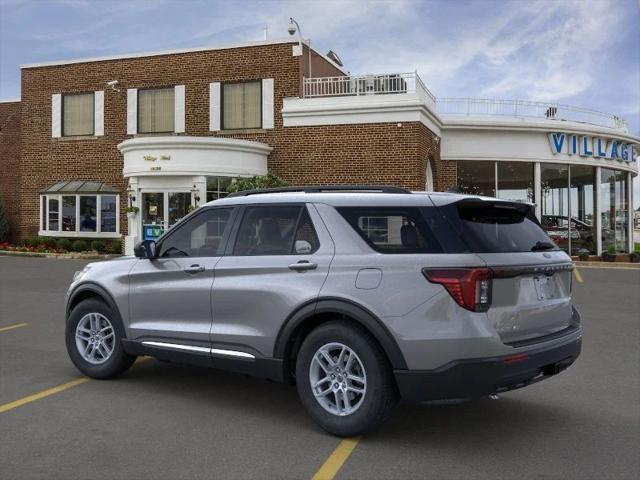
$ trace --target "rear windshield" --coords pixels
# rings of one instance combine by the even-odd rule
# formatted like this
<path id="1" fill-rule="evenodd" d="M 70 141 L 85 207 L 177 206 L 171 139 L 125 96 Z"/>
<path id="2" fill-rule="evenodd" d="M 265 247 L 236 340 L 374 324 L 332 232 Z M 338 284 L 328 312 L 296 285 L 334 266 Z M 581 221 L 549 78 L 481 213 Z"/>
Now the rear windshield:
<path id="1" fill-rule="evenodd" d="M 462 201 L 440 208 L 454 230 L 464 242 L 471 252 L 480 253 L 523 252 L 553 250 L 559 249 L 547 235 L 540 225 L 534 214 L 529 206 L 502 202 L 468 201 Z"/>

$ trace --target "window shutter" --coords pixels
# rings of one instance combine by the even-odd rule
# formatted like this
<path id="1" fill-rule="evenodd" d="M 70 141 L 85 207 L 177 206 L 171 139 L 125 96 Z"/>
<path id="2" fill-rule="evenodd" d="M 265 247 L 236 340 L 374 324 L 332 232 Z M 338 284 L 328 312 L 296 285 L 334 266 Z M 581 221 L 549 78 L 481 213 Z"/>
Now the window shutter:
<path id="1" fill-rule="evenodd" d="M 221 128 L 221 97 L 220 92 L 221 84 L 218 82 L 214 82 L 209 84 L 210 105 L 209 104 L 210 125 L 209 127 L 210 131 L 219 131 Z"/>
<path id="2" fill-rule="evenodd" d="M 52 137 L 57 138 L 61 137 L 61 131 L 62 109 L 61 107 L 62 103 L 62 94 L 52 94 Z"/>
<path id="3" fill-rule="evenodd" d="M 135 135 L 137 132 L 137 89 L 127 89 L 127 134 L 131 135 Z"/>
<path id="4" fill-rule="evenodd" d="M 94 94 L 94 136 L 104 136 L 104 91 L 95 91 Z"/>
<path id="5" fill-rule="evenodd" d="M 174 103 L 175 107 L 174 116 L 174 129 L 175 133 L 185 133 L 185 85 L 178 85 L 174 87 Z"/>
<path id="6" fill-rule="evenodd" d="M 262 79 L 262 129 L 274 129 L 274 79 L 270 78 Z"/>

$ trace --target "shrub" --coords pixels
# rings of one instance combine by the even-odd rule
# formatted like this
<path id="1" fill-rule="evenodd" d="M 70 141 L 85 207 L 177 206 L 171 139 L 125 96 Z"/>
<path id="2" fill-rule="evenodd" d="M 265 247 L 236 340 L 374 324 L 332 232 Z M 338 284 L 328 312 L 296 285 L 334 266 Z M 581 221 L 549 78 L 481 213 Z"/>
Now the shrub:
<path id="1" fill-rule="evenodd" d="M 579 260 L 584 261 L 588 261 L 589 257 L 589 252 L 586 250 L 581 250 L 578 254 L 578 256 Z"/>
<path id="2" fill-rule="evenodd" d="M 115 254 L 119 254 L 122 253 L 122 241 L 120 240 L 115 240 L 111 242 L 110 247 L 110 251 Z"/>
<path id="3" fill-rule="evenodd" d="M 93 240 L 91 243 L 91 249 L 99 253 L 103 253 L 106 251 L 107 247 L 106 242 L 102 240 Z"/>
<path id="4" fill-rule="evenodd" d="M 265 175 L 261 175 L 248 178 L 238 178 L 227 187 L 227 191 L 230 193 L 241 191 L 254 189 L 278 187 L 288 185 L 282 179 L 270 172 Z"/>
<path id="5" fill-rule="evenodd" d="M 72 242 L 70 239 L 66 238 L 61 238 L 58 242 L 58 248 L 63 249 L 61 250 L 71 251 L 73 247 Z"/>
<path id="6" fill-rule="evenodd" d="M 76 252 L 82 252 L 87 250 L 87 242 L 84 240 L 77 240 L 72 243 L 72 250 Z"/>
<path id="7" fill-rule="evenodd" d="M 0 243 L 8 240 L 9 232 L 9 226 L 8 217 L 5 208 L 4 201 L 0 197 Z"/>
<path id="8" fill-rule="evenodd" d="M 28 247 L 34 247 L 38 245 L 38 241 L 37 238 L 28 237 L 26 238 L 25 238 L 20 242 L 21 246 Z"/>
<path id="9" fill-rule="evenodd" d="M 55 249 L 57 246 L 57 241 L 55 238 L 47 237 L 37 237 L 34 239 L 35 245 L 33 246 L 38 246 L 43 247 L 49 249 Z"/>

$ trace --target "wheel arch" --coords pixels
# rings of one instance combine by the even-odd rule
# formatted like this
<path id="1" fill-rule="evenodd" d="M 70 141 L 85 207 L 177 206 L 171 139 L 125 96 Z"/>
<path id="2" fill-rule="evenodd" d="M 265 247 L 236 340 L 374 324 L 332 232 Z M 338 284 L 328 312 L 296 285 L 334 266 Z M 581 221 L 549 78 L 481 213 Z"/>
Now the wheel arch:
<path id="1" fill-rule="evenodd" d="M 122 317 L 116 303 L 113 298 L 106 289 L 97 284 L 88 282 L 89 283 L 84 283 L 76 287 L 69 296 L 66 306 L 65 313 L 65 318 L 68 319 L 73 309 L 82 301 L 91 298 L 95 298 L 100 300 L 107 304 L 118 318 L 122 322 Z"/>
<path id="2" fill-rule="evenodd" d="M 353 321 L 367 330 L 376 340 L 386 355 L 393 369 L 407 369 L 407 365 L 403 355 L 397 343 L 387 328 L 378 317 L 364 307 L 352 301 L 336 298 L 324 298 L 304 305 L 294 312 L 287 320 L 279 332 L 274 349 L 274 358 L 283 360 L 285 381 L 291 382 L 293 378 L 291 363 L 295 363 L 295 355 L 302 341 L 311 330 L 321 324 L 339 317 Z"/>

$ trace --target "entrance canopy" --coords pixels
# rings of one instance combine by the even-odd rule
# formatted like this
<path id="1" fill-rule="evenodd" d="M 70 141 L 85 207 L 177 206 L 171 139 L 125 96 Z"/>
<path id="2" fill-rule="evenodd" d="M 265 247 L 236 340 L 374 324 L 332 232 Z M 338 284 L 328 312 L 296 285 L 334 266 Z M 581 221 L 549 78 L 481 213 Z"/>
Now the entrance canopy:
<path id="1" fill-rule="evenodd" d="M 56 183 L 41 191 L 42 194 L 68 194 L 66 193 L 75 194 L 94 194 L 103 193 L 105 194 L 110 193 L 114 194 L 119 193 L 118 189 L 103 182 L 95 181 L 73 180 L 68 181 L 64 181 Z"/>

